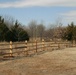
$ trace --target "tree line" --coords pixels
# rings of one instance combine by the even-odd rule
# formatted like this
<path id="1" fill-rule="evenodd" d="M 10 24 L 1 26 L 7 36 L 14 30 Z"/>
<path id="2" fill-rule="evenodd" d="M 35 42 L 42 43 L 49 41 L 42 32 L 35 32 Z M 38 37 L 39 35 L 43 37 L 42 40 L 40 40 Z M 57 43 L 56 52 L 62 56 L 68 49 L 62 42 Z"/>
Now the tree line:
<path id="1" fill-rule="evenodd" d="M 27 25 L 23 25 L 16 20 L 14 21 L 11 17 L 10 19 L 6 18 L 2 18 L 0 15 L 0 41 L 15 41 L 13 42 L 18 41 L 23 41 L 28 40 L 28 42 L 30 38 L 32 41 L 36 39 L 41 39 L 39 40 L 45 39 L 46 40 L 53 39 L 54 41 L 55 37 L 57 39 L 61 39 L 71 41 L 75 40 L 76 42 L 76 27 L 72 21 L 72 23 L 67 25 L 66 27 L 62 26 L 63 25 L 59 22 L 56 23 L 58 24 L 53 25 L 55 24 L 50 24 L 49 27 L 48 27 L 41 22 L 42 23 L 37 23 L 36 21 L 32 21 Z"/>
<path id="2" fill-rule="evenodd" d="M 68 26 L 63 26 L 61 25 L 63 24 L 59 23 L 55 25 L 50 24 L 50 26 L 48 27 L 44 27 L 46 26 L 42 23 L 38 24 L 37 23 L 36 21 L 31 21 L 26 28 L 28 33 L 29 33 L 29 37 L 30 36 L 32 40 L 38 38 L 40 38 L 41 41 L 43 38 L 47 40 L 51 39 L 55 40 L 53 39 L 62 39 L 63 40 L 74 41 L 72 40 L 76 41 L 76 24 L 75 26 L 73 22 L 71 22 L 71 24 L 66 25 Z"/>

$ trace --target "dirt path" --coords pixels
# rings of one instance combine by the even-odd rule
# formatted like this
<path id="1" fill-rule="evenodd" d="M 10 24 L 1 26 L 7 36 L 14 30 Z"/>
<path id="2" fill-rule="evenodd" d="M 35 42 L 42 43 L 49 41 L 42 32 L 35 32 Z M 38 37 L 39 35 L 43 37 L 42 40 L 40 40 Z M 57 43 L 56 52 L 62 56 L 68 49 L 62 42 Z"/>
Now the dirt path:
<path id="1" fill-rule="evenodd" d="M 55 50 L 51 52 L 47 52 L 43 54 L 39 55 L 35 55 L 32 57 L 26 57 L 19 59 L 17 59 L 9 61 L 0 62 L 0 75 L 76 75 L 76 48 L 66 48 L 68 49 L 59 50 Z"/>

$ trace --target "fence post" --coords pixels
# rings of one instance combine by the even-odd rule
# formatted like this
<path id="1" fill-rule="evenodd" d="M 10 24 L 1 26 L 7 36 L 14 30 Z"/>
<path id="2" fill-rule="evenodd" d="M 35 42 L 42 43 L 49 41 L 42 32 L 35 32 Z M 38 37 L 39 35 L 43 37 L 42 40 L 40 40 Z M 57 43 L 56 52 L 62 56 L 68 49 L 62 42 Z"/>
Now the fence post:
<path id="1" fill-rule="evenodd" d="M 36 54 L 37 52 L 37 40 L 35 40 L 36 46 Z"/>
<path id="2" fill-rule="evenodd" d="M 58 49 L 60 49 L 60 43 L 58 43 Z"/>
<path id="3" fill-rule="evenodd" d="M 27 43 L 27 39 L 25 42 L 25 47 L 26 55 L 28 55 Z"/>
<path id="4" fill-rule="evenodd" d="M 12 45 L 12 41 L 10 41 L 10 57 L 14 56 L 13 55 L 13 50 L 12 52 L 13 48 Z"/>
<path id="5" fill-rule="evenodd" d="M 42 48 L 43 52 L 45 50 L 44 46 L 45 47 L 44 39 L 42 39 Z"/>
<path id="6" fill-rule="evenodd" d="M 52 47 L 51 47 L 53 40 L 50 40 L 50 42 L 49 46 L 52 51 Z"/>
<path id="7" fill-rule="evenodd" d="M 68 43 L 66 41 L 66 49 L 68 47 Z"/>

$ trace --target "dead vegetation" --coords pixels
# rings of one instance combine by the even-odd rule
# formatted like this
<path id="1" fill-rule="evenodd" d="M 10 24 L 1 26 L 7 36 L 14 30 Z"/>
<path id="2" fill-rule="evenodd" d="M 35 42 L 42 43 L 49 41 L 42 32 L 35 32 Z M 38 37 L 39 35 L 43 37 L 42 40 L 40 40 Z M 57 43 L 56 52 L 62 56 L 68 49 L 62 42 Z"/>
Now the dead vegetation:
<path id="1" fill-rule="evenodd" d="M 76 75 L 76 48 L 66 48 L 68 49 L 56 50 L 55 50 L 51 52 L 46 52 L 42 54 L 38 55 L 35 55 L 31 57 L 25 57 L 18 59 L 16 59 L 8 61 L 0 62 L 0 69 L 1 67 L 0 71 L 0 75 Z"/>

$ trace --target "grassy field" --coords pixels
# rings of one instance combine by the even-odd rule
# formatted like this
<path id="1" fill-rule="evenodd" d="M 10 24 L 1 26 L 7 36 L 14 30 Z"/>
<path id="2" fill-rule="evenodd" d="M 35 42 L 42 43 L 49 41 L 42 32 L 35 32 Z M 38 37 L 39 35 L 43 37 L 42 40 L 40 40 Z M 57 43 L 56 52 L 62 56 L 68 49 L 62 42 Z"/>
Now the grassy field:
<path id="1" fill-rule="evenodd" d="M 76 75 L 76 48 L 67 48 L 65 49 L 59 50 L 55 50 L 50 52 L 46 52 L 42 54 L 35 55 L 31 57 L 25 57 L 18 59 L 7 61 L 0 62 L 0 75 Z"/>

